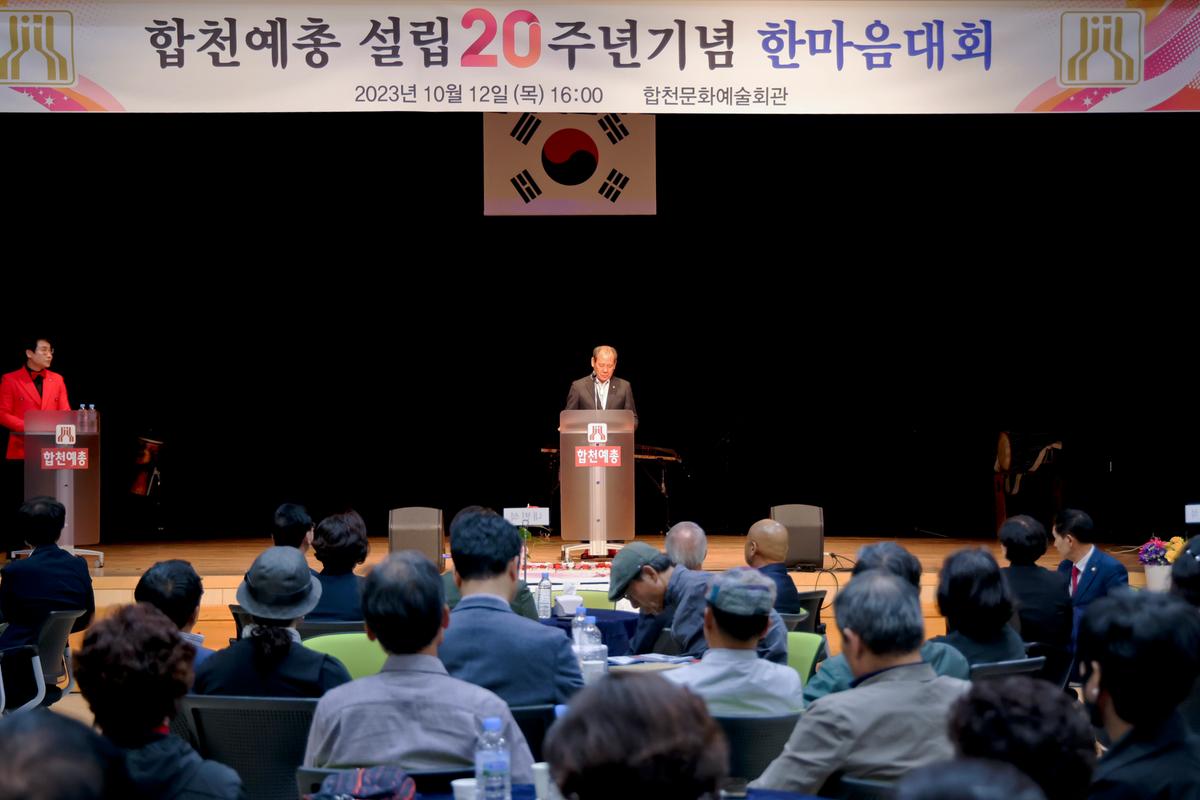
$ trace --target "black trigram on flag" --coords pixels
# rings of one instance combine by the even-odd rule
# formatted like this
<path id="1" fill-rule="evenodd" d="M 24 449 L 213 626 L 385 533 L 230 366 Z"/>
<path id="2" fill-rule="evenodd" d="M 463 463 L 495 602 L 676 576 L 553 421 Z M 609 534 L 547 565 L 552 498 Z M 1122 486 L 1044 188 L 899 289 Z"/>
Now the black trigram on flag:
<path id="1" fill-rule="evenodd" d="M 542 194 L 542 191 L 535 181 L 528 170 L 524 170 L 520 173 L 509 180 L 525 203 L 529 203 Z"/>
<path id="2" fill-rule="evenodd" d="M 542 121 L 534 115 L 527 113 L 523 113 L 517 122 L 510 134 L 515 139 L 524 145 L 528 145 L 533 136 L 541 125 Z"/>
<path id="3" fill-rule="evenodd" d="M 629 182 L 629 178 L 625 175 L 613 168 L 597 192 L 610 201 L 615 203 Z"/>
<path id="4" fill-rule="evenodd" d="M 628 129 L 621 121 L 619 116 L 615 114 L 605 114 L 598 122 L 599 126 L 609 139 L 610 143 L 615 144 L 621 141 L 630 135 Z"/>

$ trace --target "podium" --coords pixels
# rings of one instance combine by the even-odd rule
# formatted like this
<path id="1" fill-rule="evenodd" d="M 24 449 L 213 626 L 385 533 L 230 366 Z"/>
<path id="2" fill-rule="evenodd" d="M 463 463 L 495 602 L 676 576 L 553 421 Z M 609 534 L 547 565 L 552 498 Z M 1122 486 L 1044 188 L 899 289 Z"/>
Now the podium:
<path id="1" fill-rule="evenodd" d="M 25 458 L 24 487 L 26 499 L 36 496 L 49 496 L 64 504 L 67 519 L 58 545 L 74 554 L 97 557 L 97 567 L 103 567 L 104 557 L 100 551 L 80 549 L 76 546 L 99 543 L 100 499 L 100 418 L 95 411 L 54 411 L 34 410 L 25 414 Z M 28 555 L 32 550 L 20 550 L 18 554 Z"/>
<path id="2" fill-rule="evenodd" d="M 586 550 L 588 555 L 595 557 L 607 556 L 610 549 L 620 549 L 612 542 L 629 542 L 635 535 L 634 494 L 634 413 L 628 410 L 567 410 L 560 413 L 560 459 L 561 519 L 564 557 L 569 561 L 572 553 Z M 588 542 L 567 546 L 566 542 Z"/>

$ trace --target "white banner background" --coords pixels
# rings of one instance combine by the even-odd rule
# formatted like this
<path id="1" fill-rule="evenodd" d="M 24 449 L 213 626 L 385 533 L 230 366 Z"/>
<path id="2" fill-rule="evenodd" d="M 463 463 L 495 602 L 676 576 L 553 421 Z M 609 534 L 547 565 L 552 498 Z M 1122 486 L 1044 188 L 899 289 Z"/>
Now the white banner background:
<path id="1" fill-rule="evenodd" d="M 817 1 L 586 3 L 457 4 L 296 0 L 272 3 L 128 1 L 37 3 L 0 4 L 0 110 L 225 111 L 328 111 L 383 110 L 627 113 L 931 113 L 1098 110 L 1196 109 L 1200 70 L 1196 3 L 1062 2 L 1027 0 L 988 2 Z M 1101 52 L 1090 57 L 1090 80 L 1064 82 L 1069 58 L 1079 50 L 1079 19 L 1116 13 L 1123 21 L 1124 51 L 1135 64 L 1134 76 L 1114 75 L 1114 56 Z M 51 76 L 45 47 L 21 44 L 28 18 L 43 12 L 55 18 L 55 48 L 70 68 Z M 930 31 L 942 30 L 941 69 L 924 52 Z M 788 20 L 803 41 L 788 58 Z M 427 30 L 438 40 L 445 17 L 445 40 L 417 43 L 413 36 Z M 269 39 L 273 29 L 282 36 L 286 19 L 286 45 L 274 50 Z M 847 41 L 838 70 L 838 20 Z M 726 19 L 732 22 L 732 43 L 721 41 Z M 764 44 L 774 48 L 782 66 L 774 67 Z M 471 67 L 471 49 L 489 65 Z M 574 70 L 565 45 L 591 46 L 574 50 Z M 614 57 L 640 67 L 616 67 Z M 678 19 L 683 22 L 682 68 Z M 215 67 L 214 57 L 238 66 Z"/>

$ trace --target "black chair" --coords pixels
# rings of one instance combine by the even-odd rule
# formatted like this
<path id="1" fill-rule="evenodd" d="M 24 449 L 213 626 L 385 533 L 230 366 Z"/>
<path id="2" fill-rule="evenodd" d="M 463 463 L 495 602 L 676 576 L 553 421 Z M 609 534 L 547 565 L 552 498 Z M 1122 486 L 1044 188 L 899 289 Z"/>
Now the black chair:
<path id="1" fill-rule="evenodd" d="M 310 622 L 301 620 L 296 626 L 302 641 L 321 635 L 347 633 L 360 633 L 365 632 L 365 621 L 316 621 Z"/>
<path id="2" fill-rule="evenodd" d="M 855 778 L 839 774 L 832 777 L 827 781 L 820 791 L 820 796 L 840 800 L 891 800 L 895 794 L 895 784 L 890 782 L 860 778 Z"/>
<path id="3" fill-rule="evenodd" d="M 181 707 L 172 718 L 169 725 L 170 733 L 182 739 L 190 744 L 194 749 L 198 749 L 198 743 L 194 740 L 191 728 L 188 724 L 186 715 Z"/>
<path id="4" fill-rule="evenodd" d="M 186 695 L 182 701 L 182 708 L 200 756 L 231 766 L 241 776 L 247 797 L 257 800 L 295 800 L 296 770 L 302 763 L 310 727 L 318 698 L 273 698 L 226 696 Z"/>
<path id="5" fill-rule="evenodd" d="M 793 614 L 784 613 L 780 612 L 780 616 L 784 623 L 786 628 L 790 632 L 800 630 L 798 627 L 804 620 L 808 618 L 809 614 L 806 610 L 802 608 L 799 613 Z"/>
<path id="6" fill-rule="evenodd" d="M 729 745 L 730 777 L 736 781 L 751 781 L 759 777 L 773 760 L 780 755 L 799 719 L 799 714 L 775 716 L 713 717 L 723 730 Z"/>
<path id="7" fill-rule="evenodd" d="M 21 645 L 0 650 L 0 715 L 25 711 L 38 707 L 42 702 L 46 693 L 42 666 L 36 646 L 30 645 Z M 34 692 L 31 698 L 10 709 L 5 684 L 6 676 L 14 676 L 13 686 L 22 688 L 22 693 L 26 693 L 30 688 Z M 28 683 L 15 677 L 29 672 L 30 678 Z M 10 698 L 14 702 L 24 698 Z"/>
<path id="8" fill-rule="evenodd" d="M 45 686 L 45 697 L 41 704 L 48 706 L 61 699 L 62 695 L 70 692 L 74 686 L 74 679 L 71 670 L 71 655 L 68 643 L 68 639 L 77 620 L 87 612 L 83 610 L 59 610 L 50 612 L 42 626 L 38 636 L 37 649 L 41 663 Z M 57 686 L 58 680 L 64 676 L 68 679 L 66 686 L 61 689 Z"/>
<path id="9" fill-rule="evenodd" d="M 235 639 L 241 639 L 244 627 L 248 624 L 252 624 L 253 621 L 250 614 L 238 604 L 229 604 L 229 608 L 234 620 L 236 632 Z"/>
<path id="10" fill-rule="evenodd" d="M 825 589 L 798 592 L 802 610 L 808 614 L 807 618 L 802 619 L 795 630 L 805 632 L 826 634 L 826 625 L 820 621 L 820 611 L 827 593 Z"/>
<path id="11" fill-rule="evenodd" d="M 1045 664 L 1036 676 L 1057 686 L 1061 689 L 1065 689 L 1069 680 L 1073 663 L 1073 658 L 1065 646 L 1053 646 L 1035 642 L 1025 643 L 1026 656 L 1032 658 L 1045 657 Z"/>
<path id="12" fill-rule="evenodd" d="M 1044 668 L 1046 661 L 1045 655 L 1040 657 L 998 662 L 979 663 L 970 665 L 970 680 L 988 679 L 1013 675 L 1036 673 Z"/>
<path id="13" fill-rule="evenodd" d="M 555 720 L 554 704 L 545 705 L 515 706 L 509 707 L 516 723 L 524 735 L 535 762 L 543 761 L 542 753 L 543 743 L 547 732 Z"/>

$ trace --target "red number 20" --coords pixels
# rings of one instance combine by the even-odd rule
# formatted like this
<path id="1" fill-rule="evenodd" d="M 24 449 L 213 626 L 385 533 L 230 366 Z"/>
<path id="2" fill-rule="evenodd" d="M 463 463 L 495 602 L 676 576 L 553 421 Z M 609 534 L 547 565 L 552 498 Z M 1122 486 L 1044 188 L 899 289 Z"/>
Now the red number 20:
<path id="1" fill-rule="evenodd" d="M 535 64 L 540 58 L 540 26 L 538 18 L 531 12 L 524 10 L 515 10 L 504 18 L 502 39 L 504 56 L 510 65 L 519 68 L 526 68 Z M 498 62 L 496 56 L 481 53 L 494 39 L 497 29 L 496 19 L 491 12 L 481 8 L 472 8 L 463 15 L 462 24 L 465 29 L 471 29 L 477 21 L 484 24 L 483 34 L 461 55 L 461 66 L 466 67 L 496 67 Z M 515 48 L 516 26 L 521 23 L 526 23 L 529 27 L 529 49 L 527 54 L 519 55 Z"/>

